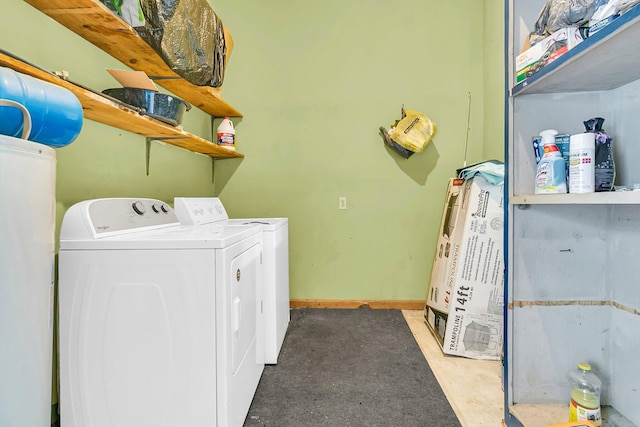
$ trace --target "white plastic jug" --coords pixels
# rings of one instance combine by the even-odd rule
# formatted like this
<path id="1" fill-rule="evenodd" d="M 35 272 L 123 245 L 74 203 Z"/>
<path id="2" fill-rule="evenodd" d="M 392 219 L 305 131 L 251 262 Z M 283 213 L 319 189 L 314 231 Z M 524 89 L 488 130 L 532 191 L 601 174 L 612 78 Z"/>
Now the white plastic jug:
<path id="1" fill-rule="evenodd" d="M 217 129 L 217 144 L 220 146 L 230 150 L 235 151 L 235 130 L 233 124 L 229 118 L 230 117 L 224 117 Z"/>

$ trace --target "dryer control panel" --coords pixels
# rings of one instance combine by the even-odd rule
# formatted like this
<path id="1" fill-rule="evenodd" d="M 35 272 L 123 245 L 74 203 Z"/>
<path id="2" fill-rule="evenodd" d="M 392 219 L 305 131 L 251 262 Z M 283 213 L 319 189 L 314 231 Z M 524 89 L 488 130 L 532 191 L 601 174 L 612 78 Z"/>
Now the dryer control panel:
<path id="1" fill-rule="evenodd" d="M 93 239 L 140 231 L 179 225 L 178 219 L 173 209 L 161 200 L 140 198 L 104 198 L 84 201 L 74 205 L 67 211 L 63 220 L 60 235 L 61 240 Z"/>

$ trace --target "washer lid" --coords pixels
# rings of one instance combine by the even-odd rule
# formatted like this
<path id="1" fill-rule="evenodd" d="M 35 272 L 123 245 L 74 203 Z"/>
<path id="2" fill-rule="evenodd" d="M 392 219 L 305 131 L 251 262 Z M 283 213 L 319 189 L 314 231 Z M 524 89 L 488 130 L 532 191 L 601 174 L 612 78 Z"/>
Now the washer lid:
<path id="1" fill-rule="evenodd" d="M 288 222 L 288 218 L 234 218 L 227 221 L 228 225 L 261 225 L 264 231 L 273 231 L 278 229 L 289 223 Z"/>
<path id="2" fill-rule="evenodd" d="M 216 197 L 176 197 L 174 200 L 175 212 L 182 225 L 197 225 L 208 224 L 221 221 L 228 220 L 227 223 L 233 225 L 261 225 L 264 231 L 273 231 L 283 226 L 288 223 L 288 218 L 258 218 L 236 219 L 228 219 L 228 215 L 220 199 Z"/>

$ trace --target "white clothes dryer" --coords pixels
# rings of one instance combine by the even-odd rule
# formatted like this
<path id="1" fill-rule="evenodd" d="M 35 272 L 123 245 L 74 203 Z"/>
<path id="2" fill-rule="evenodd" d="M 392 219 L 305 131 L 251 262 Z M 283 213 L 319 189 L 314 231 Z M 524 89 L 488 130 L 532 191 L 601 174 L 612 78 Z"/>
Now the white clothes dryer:
<path id="1" fill-rule="evenodd" d="M 196 228 L 181 226 L 172 208 L 157 199 L 91 199 L 72 206 L 65 215 L 60 233 L 59 276 L 61 424 L 68 427 L 239 427 L 243 424 L 264 367 L 261 303 L 262 235 L 260 226 L 213 225 Z"/>
<path id="2" fill-rule="evenodd" d="M 288 218 L 264 218 L 228 219 L 228 215 L 220 199 L 215 197 L 205 198 L 187 198 L 182 197 L 174 199 L 174 208 L 180 222 L 185 225 L 196 225 L 225 220 L 228 225 L 245 225 L 258 224 L 262 226 L 264 237 L 264 260 L 264 298 L 265 364 L 276 364 L 286 333 L 290 319 L 289 270 Z"/>

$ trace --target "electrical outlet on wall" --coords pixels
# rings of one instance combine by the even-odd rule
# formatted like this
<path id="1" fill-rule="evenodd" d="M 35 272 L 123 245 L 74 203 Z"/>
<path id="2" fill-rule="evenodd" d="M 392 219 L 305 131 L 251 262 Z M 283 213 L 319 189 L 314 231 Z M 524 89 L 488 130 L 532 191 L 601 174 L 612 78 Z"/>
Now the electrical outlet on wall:
<path id="1" fill-rule="evenodd" d="M 341 196 L 340 198 L 339 196 L 339 209 L 347 209 L 347 200 L 345 196 Z"/>

